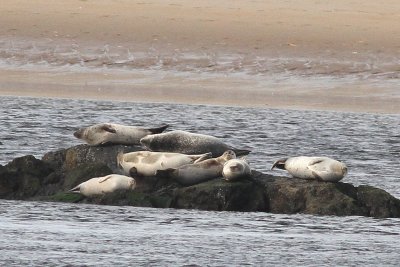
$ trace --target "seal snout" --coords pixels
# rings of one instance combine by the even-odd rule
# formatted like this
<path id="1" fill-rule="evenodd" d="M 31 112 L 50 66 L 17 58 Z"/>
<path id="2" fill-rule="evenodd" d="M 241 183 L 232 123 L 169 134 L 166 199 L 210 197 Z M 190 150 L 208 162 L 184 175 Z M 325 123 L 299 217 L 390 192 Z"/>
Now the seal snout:
<path id="1" fill-rule="evenodd" d="M 129 190 L 134 190 L 136 187 L 136 180 L 132 178 L 129 180 L 129 182 L 128 186 Z"/>
<path id="2" fill-rule="evenodd" d="M 345 164 L 342 168 L 342 170 L 343 176 L 347 174 L 348 173 L 348 169 L 346 165 Z"/>
<path id="3" fill-rule="evenodd" d="M 142 138 L 141 138 L 139 142 L 140 142 L 141 145 L 147 148 L 149 148 L 150 142 L 151 142 L 151 138 L 150 136 L 146 136 Z"/>
<path id="4" fill-rule="evenodd" d="M 78 129 L 78 130 L 73 133 L 73 134 L 76 138 L 81 139 L 83 135 L 84 129 Z"/>
<path id="5" fill-rule="evenodd" d="M 244 170 L 244 167 L 240 164 L 237 163 L 235 164 L 231 166 L 230 165 L 230 170 L 233 172 L 240 172 Z"/>

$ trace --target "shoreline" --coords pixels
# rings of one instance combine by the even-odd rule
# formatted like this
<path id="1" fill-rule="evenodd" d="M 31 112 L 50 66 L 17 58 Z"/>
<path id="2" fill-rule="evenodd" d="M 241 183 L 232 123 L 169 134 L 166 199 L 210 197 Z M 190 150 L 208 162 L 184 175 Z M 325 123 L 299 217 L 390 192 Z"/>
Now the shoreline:
<path id="1" fill-rule="evenodd" d="M 0 95 L 126 101 L 216 105 L 303 110 L 323 110 L 393 114 L 400 114 L 400 95 L 397 83 L 400 79 L 398 64 L 400 49 L 400 21 L 396 10 L 400 11 L 400 2 L 390 0 L 383 5 L 370 0 L 365 1 L 357 0 L 351 2 L 340 0 L 330 3 L 306 0 L 301 3 L 291 0 L 285 2 L 272 0 L 247 2 L 242 0 L 232 1 L 222 0 L 217 2 L 208 0 L 194 3 L 181 0 L 156 0 L 146 3 L 136 0 L 63 1 L 59 0 L 52 1 L 4 0 L 0 14 L 0 38 L 0 63 L 4 63 L 0 69 Z M 56 69 L 60 66 L 79 66 L 83 63 L 96 66 L 97 72 Z M 119 65 L 121 60 L 127 64 L 128 70 L 118 71 L 106 68 L 108 63 Z M 237 75 L 228 71 L 238 69 L 244 73 L 249 66 L 254 75 Z M 160 60 L 162 69 L 148 74 L 144 70 L 158 66 Z M 51 66 L 48 70 L 39 66 L 43 60 Z M 136 58 L 139 51 L 149 58 Z M 193 53 L 204 57 L 194 59 L 190 57 Z M 20 69 L 22 63 L 31 67 L 26 69 Z M 192 72 L 186 71 L 188 64 Z"/>
<path id="2" fill-rule="evenodd" d="M 144 100 L 127 100 L 116 98 L 111 99 L 108 97 L 82 97 L 81 95 L 73 96 L 64 96 L 44 94 L 37 94 L 39 93 L 31 94 L 27 93 L 9 94 L 0 93 L 0 97 L 15 97 L 43 99 L 73 100 L 98 101 L 123 102 L 138 103 L 161 104 L 184 105 L 218 106 L 235 107 L 241 108 L 260 109 L 285 110 L 294 111 L 302 111 L 325 112 L 352 113 L 387 115 L 399 115 L 400 112 L 389 112 L 384 109 L 371 109 L 340 107 L 342 108 L 334 107 L 327 107 L 325 106 L 315 107 L 304 105 L 293 105 L 281 104 L 283 105 L 275 104 L 266 105 L 258 104 L 254 105 L 246 104 L 210 102 L 183 101 L 169 100 L 154 100 L 150 99 Z"/>
<path id="3" fill-rule="evenodd" d="M 214 105 L 278 109 L 330 111 L 389 114 L 400 114 L 400 97 L 396 89 L 388 84 L 383 87 L 368 80 L 348 83 L 344 80 L 338 82 L 313 80 L 309 77 L 296 79 L 292 76 L 289 82 L 282 81 L 272 82 L 268 78 L 249 75 L 236 77 L 220 75 L 202 76 L 201 79 L 192 75 L 182 76 L 174 72 L 158 71 L 143 71 L 135 70 L 121 72 L 117 71 L 71 72 L 39 70 L 8 70 L 0 69 L 0 95 L 50 98 L 102 100 L 147 103 L 163 103 L 205 105 Z"/>

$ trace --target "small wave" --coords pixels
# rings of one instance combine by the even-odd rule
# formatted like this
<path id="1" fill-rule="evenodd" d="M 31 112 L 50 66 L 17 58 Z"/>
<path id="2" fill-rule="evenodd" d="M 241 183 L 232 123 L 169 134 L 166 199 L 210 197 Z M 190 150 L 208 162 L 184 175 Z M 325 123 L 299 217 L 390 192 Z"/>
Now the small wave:
<path id="1" fill-rule="evenodd" d="M 38 66 L 58 67 L 63 66 L 78 66 L 93 69 L 148 70 L 159 70 L 185 72 L 230 74 L 235 73 L 245 73 L 251 75 L 268 75 L 281 74 L 303 76 L 307 77 L 312 76 L 327 76 L 341 78 L 350 76 L 359 79 L 400 79 L 400 73 L 398 69 L 398 59 L 371 57 L 364 61 L 344 60 L 325 58 L 289 57 L 272 57 L 253 54 L 248 55 L 227 53 L 182 51 L 178 49 L 167 51 L 157 49 L 150 47 L 145 50 L 138 50 L 129 47 L 106 45 L 100 47 L 82 46 L 73 43 L 67 44 L 59 44 L 51 40 L 37 42 L 13 39 L 0 41 L 0 65 L 7 67 Z"/>

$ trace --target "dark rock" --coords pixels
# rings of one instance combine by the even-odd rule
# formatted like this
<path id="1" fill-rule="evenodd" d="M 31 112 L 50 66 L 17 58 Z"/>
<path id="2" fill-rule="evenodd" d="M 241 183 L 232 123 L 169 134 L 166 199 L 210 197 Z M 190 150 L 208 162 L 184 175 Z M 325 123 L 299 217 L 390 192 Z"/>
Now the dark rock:
<path id="1" fill-rule="evenodd" d="M 368 212 L 364 216 L 378 217 L 382 218 L 391 217 L 400 217 L 400 200 L 395 198 L 385 191 L 374 187 L 365 185 L 358 186 L 357 194 L 358 200 L 361 205 L 367 208 Z"/>
<path id="2" fill-rule="evenodd" d="M 113 173 L 111 169 L 105 164 L 101 163 L 84 163 L 69 171 L 65 175 L 65 177 L 63 182 L 62 189 L 66 191 L 92 178 L 105 176 Z"/>
<path id="3" fill-rule="evenodd" d="M 358 187 L 345 183 L 334 183 L 302 180 L 293 178 L 272 176 L 255 171 L 245 180 L 231 183 L 218 179 L 187 187 L 183 187 L 170 179 L 153 177 L 135 178 L 137 182 L 137 188 L 133 191 L 116 192 L 112 194 L 90 198 L 68 192 L 68 190 L 91 178 L 121 172 L 116 164 L 116 156 L 120 150 L 126 152 L 142 150 L 138 147 L 118 146 L 90 147 L 84 144 L 66 149 L 47 153 L 41 161 L 31 156 L 17 158 L 5 166 L 0 166 L 0 198 L 41 200 L 116 205 L 126 205 L 146 207 L 195 209 L 225 211 L 259 211 L 290 214 L 299 213 L 342 216 L 351 215 L 382 217 L 400 217 L 400 200 L 395 198 L 383 190 L 369 186 L 363 185 Z"/>
<path id="4" fill-rule="evenodd" d="M 68 171 L 73 169 L 83 164 L 90 163 L 101 163 L 105 164 L 115 173 L 120 173 L 120 169 L 117 165 L 117 155 L 120 151 L 126 153 L 135 151 L 142 150 L 141 147 L 135 146 L 116 145 L 110 146 L 91 146 L 83 144 L 66 149 L 61 150 L 54 152 L 48 152 L 43 156 L 42 160 L 54 166 L 58 169 L 63 169 L 64 171 Z"/>
<path id="5" fill-rule="evenodd" d="M 86 203 L 98 204 L 105 205 L 113 205 L 124 206 L 128 205 L 133 206 L 148 207 L 152 207 L 152 205 L 149 198 L 149 194 L 144 193 L 140 192 L 130 191 L 131 192 L 124 191 L 120 192 L 114 192 L 114 193 L 102 196 L 97 196 L 92 198 L 88 198 L 86 199 Z"/>
<path id="6" fill-rule="evenodd" d="M 31 155 L 16 158 L 5 166 L 9 171 L 14 171 L 18 173 L 22 173 L 26 175 L 31 175 L 37 177 L 41 177 L 49 175 L 50 173 L 54 171 L 54 169 L 48 164 L 38 159 Z"/>
<path id="7" fill-rule="evenodd" d="M 357 215 L 362 216 L 385 217 L 400 217 L 400 200 L 395 198 L 383 190 L 370 186 L 363 186 L 355 187 L 351 184 L 322 182 L 283 177 L 275 177 L 256 172 L 254 173 L 258 183 L 263 183 L 265 187 L 265 191 L 268 203 L 266 211 L 276 213 L 302 213 L 324 215 L 349 216 Z"/>
<path id="8" fill-rule="evenodd" d="M 18 199 L 22 199 L 34 196 L 38 193 L 47 176 L 51 174 L 54 171 L 50 165 L 37 159 L 32 155 L 17 158 L 0 169 L 0 198 Z"/>
<path id="9" fill-rule="evenodd" d="M 50 201 L 61 202 L 74 203 L 81 202 L 85 197 L 79 194 L 64 192 L 61 192 L 57 193 L 48 197 L 40 197 L 35 200 Z"/>
<path id="10" fill-rule="evenodd" d="M 176 208 L 209 210 L 224 211 L 261 211 L 265 210 L 265 196 L 262 188 L 251 182 L 246 181 L 230 183 L 226 182 L 221 179 L 216 179 L 207 182 L 192 186 L 175 189 L 174 196 L 171 207 Z"/>
<path id="11" fill-rule="evenodd" d="M 303 213 L 325 215 L 363 215 L 367 212 L 364 207 L 359 206 L 356 197 L 357 188 L 349 184 L 309 181 L 300 179 L 283 177 L 273 177 L 264 175 L 259 173 L 257 178 L 260 182 L 264 183 L 265 191 L 268 202 L 266 211 L 274 213 L 286 213 L 290 214 L 297 213 Z"/>

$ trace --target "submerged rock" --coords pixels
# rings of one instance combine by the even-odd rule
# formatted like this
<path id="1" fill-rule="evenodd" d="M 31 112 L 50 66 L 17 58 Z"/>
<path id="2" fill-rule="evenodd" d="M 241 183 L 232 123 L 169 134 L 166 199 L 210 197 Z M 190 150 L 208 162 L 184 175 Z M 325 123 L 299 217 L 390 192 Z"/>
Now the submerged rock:
<path id="1" fill-rule="evenodd" d="M 32 156 L 17 158 L 5 166 L 0 166 L 0 198 L 88 203 L 114 205 L 126 205 L 146 207 L 196 209 L 222 211 L 254 211 L 291 214 L 298 213 L 345 216 L 350 215 L 381 217 L 400 217 L 400 200 L 395 198 L 383 190 L 370 186 L 363 185 L 358 187 L 345 183 L 332 183 L 273 176 L 255 171 L 246 179 L 236 182 L 225 182 L 220 178 L 188 187 L 183 187 L 175 182 L 165 178 L 149 177 L 137 179 L 138 188 L 130 192 L 118 192 L 114 194 L 92 198 L 86 198 L 78 194 L 69 193 L 68 190 L 80 183 L 94 177 L 98 177 L 120 172 L 116 163 L 116 156 L 119 151 L 127 152 L 141 150 L 139 147 L 117 146 L 91 147 L 84 144 L 66 149 L 47 153 L 42 160 L 37 159 Z"/>

